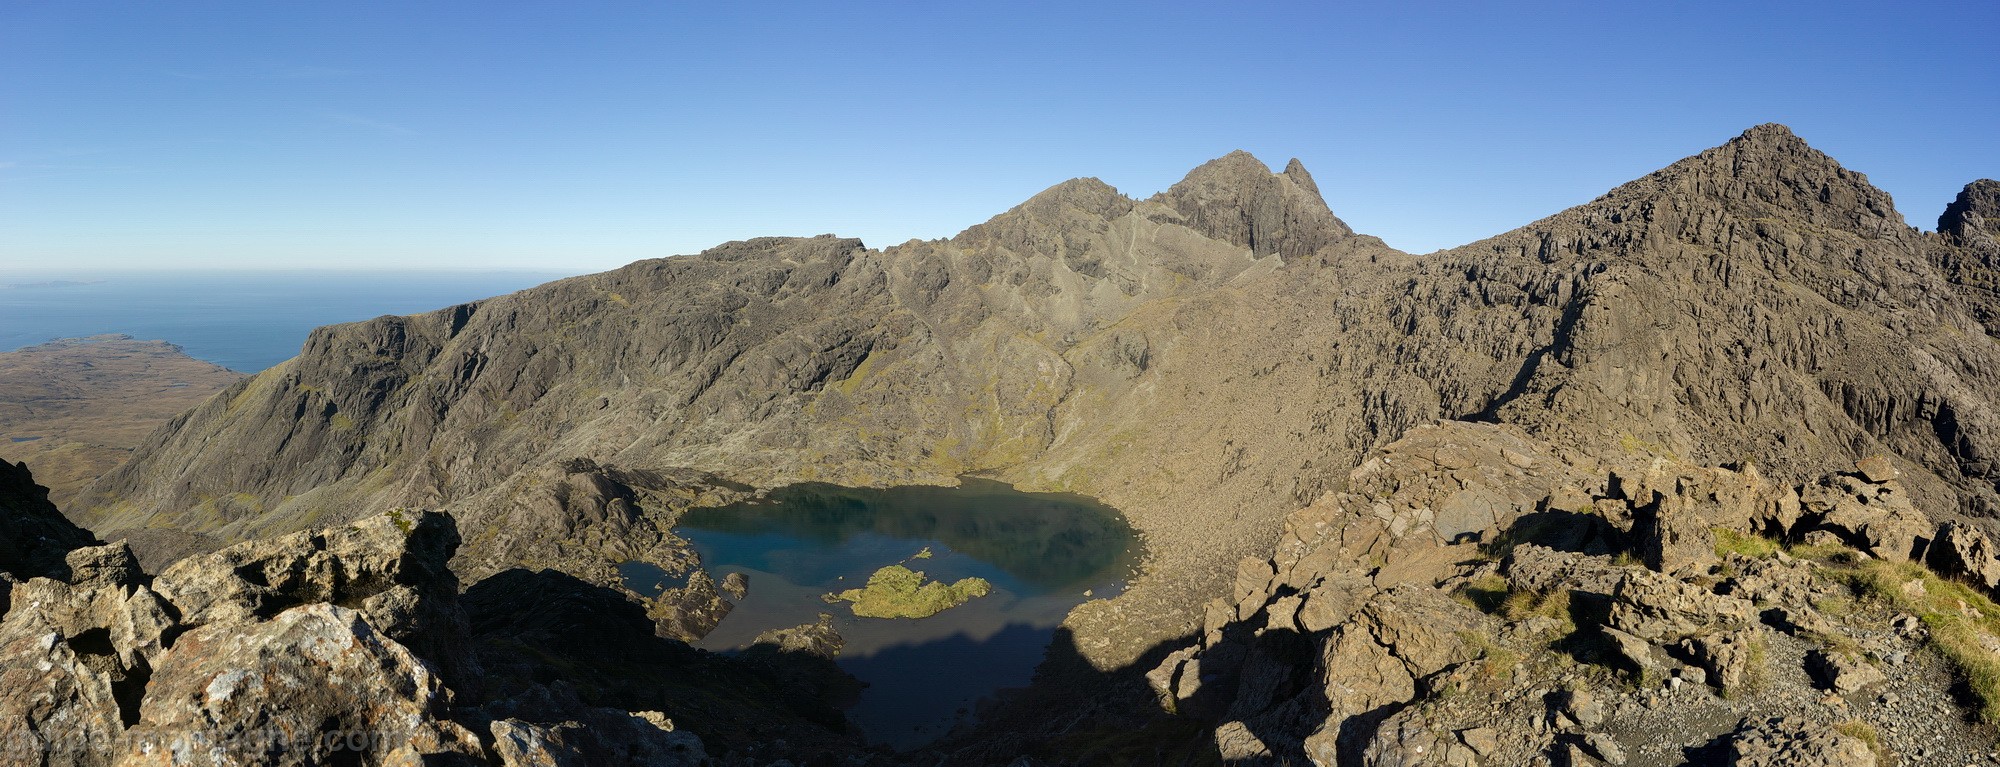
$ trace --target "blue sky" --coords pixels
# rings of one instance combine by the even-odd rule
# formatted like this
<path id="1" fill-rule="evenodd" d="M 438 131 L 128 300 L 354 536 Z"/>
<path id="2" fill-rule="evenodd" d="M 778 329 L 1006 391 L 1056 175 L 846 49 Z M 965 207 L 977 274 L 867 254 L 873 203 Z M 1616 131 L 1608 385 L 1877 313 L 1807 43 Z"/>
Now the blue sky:
<path id="1" fill-rule="evenodd" d="M 752 236 L 842 233 L 879 245 L 952 235 L 1068 177 L 1096 176 L 1135 196 L 1152 195 L 1204 161 L 1241 147 L 1277 167 L 1297 156 L 1313 171 L 1333 210 L 1357 229 L 1416 253 L 1466 243 L 1566 208 L 1764 121 L 1781 122 L 1891 193 L 1911 224 L 1927 228 L 1964 182 L 2000 175 L 2000 3 L 1146 3 L 817 3 L 97 2 L 27 0 L 0 5 L 0 268 L 543 268 L 580 273 Z"/>

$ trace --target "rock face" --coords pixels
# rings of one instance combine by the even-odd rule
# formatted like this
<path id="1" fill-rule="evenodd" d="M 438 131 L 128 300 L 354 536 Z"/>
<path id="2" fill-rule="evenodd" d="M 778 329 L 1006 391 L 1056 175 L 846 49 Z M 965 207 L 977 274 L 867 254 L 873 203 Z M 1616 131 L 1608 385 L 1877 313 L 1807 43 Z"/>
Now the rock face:
<path id="1" fill-rule="evenodd" d="M 0 571 L 18 580 L 61 572 L 65 566 L 65 556 L 74 549 L 98 543 L 94 536 L 70 522 L 48 499 L 48 489 L 37 484 L 27 466 L 0 461 Z"/>
<path id="2" fill-rule="evenodd" d="M 944 483 L 974 471 L 1028 488 L 1079 491 L 1121 508 L 1156 546 L 1154 567 L 1112 606 L 1086 608 L 1073 623 L 1098 664 L 1113 667 L 1201 622 L 1194 595 L 1225 591 L 1231 562 L 1266 550 L 1283 514 L 1336 488 L 1365 454 L 1439 418 L 1511 423 L 1562 451 L 1638 472 L 1661 456 L 1700 466 L 1748 466 L 1788 487 L 1873 455 L 1889 457 L 1911 502 L 1940 515 L 1999 511 L 2000 350 L 1991 343 L 1990 185 L 1973 185 L 1936 235 L 1909 228 L 1886 195 L 1781 127 L 1767 124 L 1572 209 L 1494 238 L 1416 259 L 1351 231 L 1326 208 L 1302 166 L 1275 173 L 1246 154 L 1221 157 L 1155 197 L 1136 201 L 1095 180 L 1069 181 L 953 238 L 873 249 L 840 237 L 748 240 L 439 311 L 321 329 L 296 359 L 241 383 L 172 424 L 83 496 L 77 515 L 101 533 L 152 528 L 234 539 L 283 533 L 403 507 L 445 508 L 461 518 L 469 579 L 517 566 L 561 568 L 608 587 L 625 559 L 683 564 L 667 531 L 676 508 L 733 492 L 809 479 L 851 484 Z M 1701 528 L 1651 530 L 1645 557 L 1667 570 L 1703 566 Z M 1470 498 L 1433 520 L 1446 533 L 1476 523 L 1484 502 Z M 1899 547 L 1902 531 L 1853 532 Z"/>
<path id="3" fill-rule="evenodd" d="M 1909 504 L 1895 474 L 1876 459 L 1795 486 L 1774 482 L 1759 473 L 1657 460 L 1643 470 L 1605 469 L 1567 459 L 1513 426 L 1451 422 L 1417 429 L 1360 463 L 1346 487 L 1291 515 L 1274 557 L 1240 562 L 1233 595 L 1211 602 L 1199 641 L 1168 654 L 1146 677 L 1165 707 L 1212 726 L 1215 746 L 1226 763 L 1267 765 L 1570 764 L 1876 764 L 1878 748 L 1925 750 L 1889 706 L 1913 689 L 1941 699 L 1950 680 L 1903 665 L 1924 646 L 1880 630 L 1904 610 L 1927 610 L 1925 584 L 1940 578 L 1908 563 L 1911 556 L 1982 563 L 1990 544 L 1953 522 L 1935 525 Z M 1706 533 L 1706 549 L 1667 557 L 1662 530 Z M 2000 624 L 1979 631 L 1987 663 L 2000 659 Z M 1962 726 L 1941 728 L 1938 743 L 1969 736 Z M 1828 556 L 1826 561 L 1794 559 L 1786 545 Z M 1985 621 L 1962 601 L 1945 612 Z M 1759 722 L 1730 730 L 1746 710 Z M 1477 514 L 1466 514 L 1467 498 L 1483 499 Z M 1853 720 L 1829 722 L 1828 705 Z"/>

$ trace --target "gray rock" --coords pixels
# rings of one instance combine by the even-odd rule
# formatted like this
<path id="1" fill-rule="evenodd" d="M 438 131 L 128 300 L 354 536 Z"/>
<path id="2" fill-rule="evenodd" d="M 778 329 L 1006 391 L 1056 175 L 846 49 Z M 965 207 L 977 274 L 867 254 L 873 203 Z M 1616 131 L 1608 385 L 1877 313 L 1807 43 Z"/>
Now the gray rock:
<path id="1" fill-rule="evenodd" d="M 1755 622 L 1758 614 L 1753 603 L 1740 598 L 1718 595 L 1699 587 L 1661 574 L 1630 569 L 1614 590 L 1610 619 L 1611 626 L 1645 640 L 1672 640 L 1716 629 L 1740 628 Z"/>
<path id="2" fill-rule="evenodd" d="M 1692 663 L 1706 672 L 1707 678 L 1722 694 L 1733 696 L 1744 692 L 1759 671 L 1755 663 L 1756 658 L 1755 643 L 1759 641 L 1755 629 L 1698 636 L 1684 639 L 1680 646 L 1683 653 Z"/>
<path id="3" fill-rule="evenodd" d="M 439 715 L 451 700 L 440 679 L 409 650 L 373 629 L 359 612 L 325 603 L 289 609 L 266 621 L 249 624 L 210 624 L 181 636 L 154 671 L 137 724 L 119 761 L 124 765 L 309 765 L 326 763 L 345 756 L 367 763 L 419 763 L 451 755 L 474 759 L 484 755 L 476 735 Z"/>
<path id="4" fill-rule="evenodd" d="M 733 599 L 739 601 L 747 597 L 749 590 L 749 578 L 746 574 L 739 572 L 731 572 L 725 576 L 720 586 L 721 591 Z"/>
<path id="5" fill-rule="evenodd" d="M 1853 694 L 1885 681 L 1887 677 L 1884 673 L 1859 654 L 1841 651 L 1817 650 L 1807 657 L 1806 663 L 1816 682 L 1824 688 L 1842 695 Z"/>
<path id="6" fill-rule="evenodd" d="M 820 613 L 817 622 L 787 629 L 775 629 L 760 633 L 752 640 L 752 647 L 764 647 L 773 652 L 805 654 L 829 660 L 838 657 L 845 641 L 832 624 L 833 616 L 827 613 Z"/>
<path id="7" fill-rule="evenodd" d="M 1729 764 L 1741 767 L 1872 767 L 1879 762 L 1866 742 L 1823 725 L 1814 724 L 1803 719 L 1786 718 L 1768 720 L 1746 725 L 1731 735 L 1727 743 Z"/>
<path id="8" fill-rule="evenodd" d="M 1927 556 L 1929 566 L 1944 574 L 1966 577 L 1988 589 L 2000 588 L 2000 546 L 1996 546 L 1988 531 L 1967 522 L 1950 521 L 1940 525 Z"/>

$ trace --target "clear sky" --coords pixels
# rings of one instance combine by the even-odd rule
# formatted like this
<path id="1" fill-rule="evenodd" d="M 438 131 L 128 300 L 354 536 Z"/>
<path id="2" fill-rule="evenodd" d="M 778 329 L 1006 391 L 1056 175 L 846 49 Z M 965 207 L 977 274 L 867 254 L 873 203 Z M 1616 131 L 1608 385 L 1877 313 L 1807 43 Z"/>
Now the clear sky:
<path id="1" fill-rule="evenodd" d="M 529 267 L 585 272 L 751 236 L 841 233 L 878 245 L 951 235 L 1071 176 L 1097 176 L 1135 197 L 1156 193 L 1202 162 L 1241 147 L 1277 167 L 1297 156 L 1313 171 L 1333 210 L 1355 228 L 1416 253 L 1473 241 L 1568 207 L 1762 122 L 1781 122 L 1891 193 L 1910 222 L 1926 229 L 1964 182 L 2000 173 L 2000 2 L 1511 2 L 895 3 L 327 2 L 129 2 L 14 0 L 0 5 L 0 268 Z"/>

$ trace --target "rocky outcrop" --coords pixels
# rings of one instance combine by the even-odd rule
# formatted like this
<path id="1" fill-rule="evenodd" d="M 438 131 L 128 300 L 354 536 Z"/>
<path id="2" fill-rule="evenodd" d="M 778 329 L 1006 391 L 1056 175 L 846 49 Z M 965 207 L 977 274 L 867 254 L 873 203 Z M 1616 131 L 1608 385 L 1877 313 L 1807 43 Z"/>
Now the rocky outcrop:
<path id="1" fill-rule="evenodd" d="M 699 737 L 676 729 L 673 723 L 657 712 L 628 713 L 610 709 L 592 709 L 582 720 L 543 726 L 517 720 L 497 720 L 492 725 L 496 763 L 505 767 L 592 767 L 605 764 L 638 765 L 645 767 L 701 767 L 710 763 Z"/>
<path id="2" fill-rule="evenodd" d="M 470 763 L 484 754 L 476 735 L 448 719 L 451 698 L 442 681 L 409 649 L 379 633 L 359 612 L 323 602 L 292 608 L 247 626 L 233 621 L 217 621 L 180 635 L 155 672 L 120 764 L 228 766 L 246 764 L 313 765 L 346 758 L 377 763 L 431 764 Z"/>
<path id="3" fill-rule="evenodd" d="M 1801 719 L 1776 719 L 1745 726 L 1729 740 L 1727 755 L 1728 764 L 1740 767 L 1872 767 L 1880 763 L 1865 740 L 1822 725 L 1816 725 Z"/>
<path id="4" fill-rule="evenodd" d="M 70 522 L 48 499 L 48 490 L 37 484 L 26 465 L 0 461 L 0 572 L 19 580 L 44 575 L 61 573 L 65 556 L 72 550 L 99 543 L 91 534 Z"/>
<path id="5" fill-rule="evenodd" d="M 1846 732 L 1877 732 L 1865 719 L 1828 729 L 1825 707 L 1943 682 L 1893 678 L 1889 670 L 1923 649 L 1877 629 L 1923 596 L 1922 582 L 1900 569 L 1913 553 L 1978 560 L 1987 544 L 1963 523 L 1932 524 L 1904 495 L 1894 468 L 1874 458 L 1797 486 L 1771 481 L 1752 468 L 1737 470 L 1653 460 L 1641 468 L 1604 469 L 1572 462 L 1510 427 L 1448 422 L 1414 431 L 1363 462 L 1340 493 L 1293 513 L 1274 557 L 1239 563 L 1233 599 L 1214 601 L 1199 641 L 1168 655 L 1147 677 L 1165 707 L 1214 725 L 1215 747 L 1229 763 L 1344 765 L 1690 763 L 1848 763 L 1839 760 L 1912 740 L 1885 714 L 1875 746 Z M 1474 525 L 1439 534 L 1441 511 L 1468 496 L 1495 499 Z M 1783 726 L 1722 729 L 1746 710 L 1765 718 L 1808 717 Z M 1664 754 L 1662 736 L 1708 745 Z M 1802 545 L 1827 561 L 1794 558 L 1784 546 Z M 1900 587 L 1858 586 L 1869 578 L 1901 578 Z M 1676 735 L 1663 736 L 1652 722 L 1676 722 Z M 1878 600 L 1866 618 L 1853 614 L 1866 599 Z M 1900 588 L 1885 598 L 1872 588 Z"/>
<path id="6" fill-rule="evenodd" d="M 179 561 L 158 576 L 149 576 L 124 544 L 73 548 L 51 575 L 12 583 L 13 606 L 0 621 L 0 677 L 13 693 L 0 700 L 0 735 L 26 763 L 80 766 L 294 764 L 708 765 L 711 746 L 728 765 L 865 756 L 871 751 L 848 734 L 832 701 L 852 693 L 853 681 L 827 661 L 840 641 L 827 621 L 773 637 L 773 652 L 725 659 L 659 636 L 639 597 L 556 574 L 515 571 L 475 584 L 462 599 L 449 563 L 460 538 L 449 515 L 400 510 L 337 527 L 249 542 Z M 684 726 L 716 734 L 705 740 Z"/>
<path id="7" fill-rule="evenodd" d="M 343 527 L 244 543 L 214 553 L 181 560 L 160 573 L 153 586 L 178 608 L 182 624 L 192 628 L 215 623 L 230 626 L 272 617 L 298 605 L 321 603 L 346 606 L 365 614 L 375 630 L 431 659 L 455 685 L 471 685 L 478 671 L 462 666 L 466 620 L 457 603 L 458 580 L 447 564 L 460 542 L 456 526 L 449 517 L 433 512 L 400 510 Z"/>

